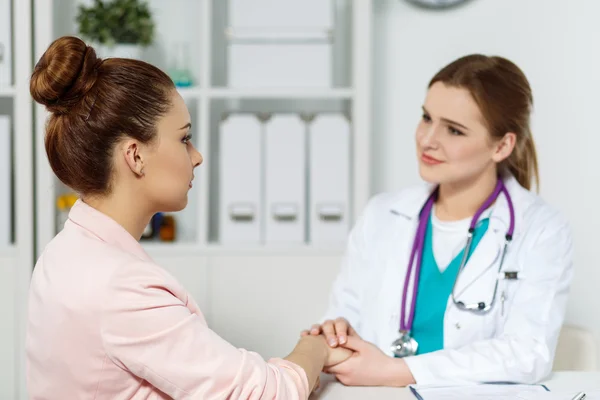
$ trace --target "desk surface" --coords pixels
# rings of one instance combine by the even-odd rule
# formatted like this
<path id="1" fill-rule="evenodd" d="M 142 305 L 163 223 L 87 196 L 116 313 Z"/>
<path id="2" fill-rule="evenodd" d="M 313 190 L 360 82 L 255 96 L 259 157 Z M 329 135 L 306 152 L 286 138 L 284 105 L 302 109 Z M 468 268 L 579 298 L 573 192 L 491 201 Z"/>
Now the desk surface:
<path id="1" fill-rule="evenodd" d="M 322 375 L 321 379 L 322 383 L 320 388 L 309 398 L 312 400 L 357 400 L 361 399 L 396 400 L 415 400 L 409 389 L 403 388 L 361 387 L 347 387 L 338 382 L 333 380 L 328 375 Z M 586 390 L 600 390 L 600 371 L 596 372 L 557 372 L 543 382 L 551 391 L 556 391 L 571 390 L 575 391 Z"/>

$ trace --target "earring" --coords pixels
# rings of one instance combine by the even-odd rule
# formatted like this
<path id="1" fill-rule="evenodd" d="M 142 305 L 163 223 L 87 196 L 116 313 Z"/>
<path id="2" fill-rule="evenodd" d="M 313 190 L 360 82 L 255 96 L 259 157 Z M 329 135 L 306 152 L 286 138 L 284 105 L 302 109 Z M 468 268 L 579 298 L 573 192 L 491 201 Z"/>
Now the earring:
<path id="1" fill-rule="evenodd" d="M 140 172 L 140 175 L 143 176 L 144 176 L 144 169 L 142 168 Z"/>

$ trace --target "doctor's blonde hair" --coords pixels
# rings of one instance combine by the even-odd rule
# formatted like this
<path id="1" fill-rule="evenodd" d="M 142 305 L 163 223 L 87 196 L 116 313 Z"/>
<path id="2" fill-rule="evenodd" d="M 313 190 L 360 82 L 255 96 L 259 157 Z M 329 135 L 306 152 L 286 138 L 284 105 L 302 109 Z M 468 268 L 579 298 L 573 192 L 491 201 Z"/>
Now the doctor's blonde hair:
<path id="1" fill-rule="evenodd" d="M 510 155 L 499 167 L 503 171 L 509 171 L 523 187 L 530 190 L 534 179 L 536 187 L 539 187 L 539 174 L 536 149 L 530 128 L 530 116 L 533 105 L 532 90 L 524 73 L 512 62 L 502 57 L 473 54 L 458 59 L 445 67 L 437 73 L 429 83 L 429 87 L 438 82 L 451 86 L 467 89 L 477 104 L 484 118 L 492 138 L 500 139 L 507 133 L 511 132 L 516 134 L 516 142 L 514 150 Z"/>

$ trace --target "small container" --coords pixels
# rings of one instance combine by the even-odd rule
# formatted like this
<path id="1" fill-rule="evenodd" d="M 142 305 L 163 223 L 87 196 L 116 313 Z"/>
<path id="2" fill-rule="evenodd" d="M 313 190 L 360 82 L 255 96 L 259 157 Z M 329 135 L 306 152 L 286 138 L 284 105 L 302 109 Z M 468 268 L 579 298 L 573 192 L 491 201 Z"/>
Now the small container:
<path id="1" fill-rule="evenodd" d="M 151 219 L 141 236 L 141 240 L 151 240 L 156 238 L 160 229 L 161 221 L 162 223 L 163 213 L 156 213 Z"/>
<path id="2" fill-rule="evenodd" d="M 175 220 L 173 216 L 167 215 L 168 216 L 163 216 L 161 225 L 160 226 L 159 234 L 160 240 L 167 242 L 171 242 L 175 240 L 176 236 L 176 224 Z"/>
<path id="3" fill-rule="evenodd" d="M 189 69 L 189 61 L 188 57 L 189 53 L 189 43 L 178 43 L 174 45 L 176 54 L 175 57 L 175 61 L 172 66 L 169 70 L 169 74 L 174 83 L 176 87 L 191 87 L 193 84 L 193 80 L 192 75 Z"/>

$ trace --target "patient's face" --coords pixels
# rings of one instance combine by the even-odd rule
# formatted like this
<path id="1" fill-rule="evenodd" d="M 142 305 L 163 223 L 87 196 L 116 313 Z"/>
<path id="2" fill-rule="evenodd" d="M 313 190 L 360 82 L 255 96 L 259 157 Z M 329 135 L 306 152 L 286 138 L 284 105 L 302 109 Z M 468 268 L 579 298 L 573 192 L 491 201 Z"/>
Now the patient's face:
<path id="1" fill-rule="evenodd" d="M 192 181 L 194 177 L 194 168 L 200 165 L 203 160 L 201 155 L 196 149 L 190 140 L 191 134 L 191 119 L 185 103 L 179 94 L 173 90 L 172 99 L 172 106 L 168 113 L 159 119 L 157 126 L 157 135 L 154 141 L 144 148 L 145 174 L 144 184 L 140 189 L 139 195 L 152 203 L 152 209 L 160 211 L 179 211 L 187 205 L 188 199 L 188 193 L 192 186 Z"/>
<path id="2" fill-rule="evenodd" d="M 426 181 L 438 184 L 449 183 L 453 184 L 474 179 L 490 169 L 496 170 L 496 164 L 493 158 L 495 146 L 480 110 L 478 106 L 468 90 L 447 85 L 441 82 L 436 82 L 428 91 L 423 107 L 423 115 L 416 130 L 416 144 L 420 175 Z"/>

